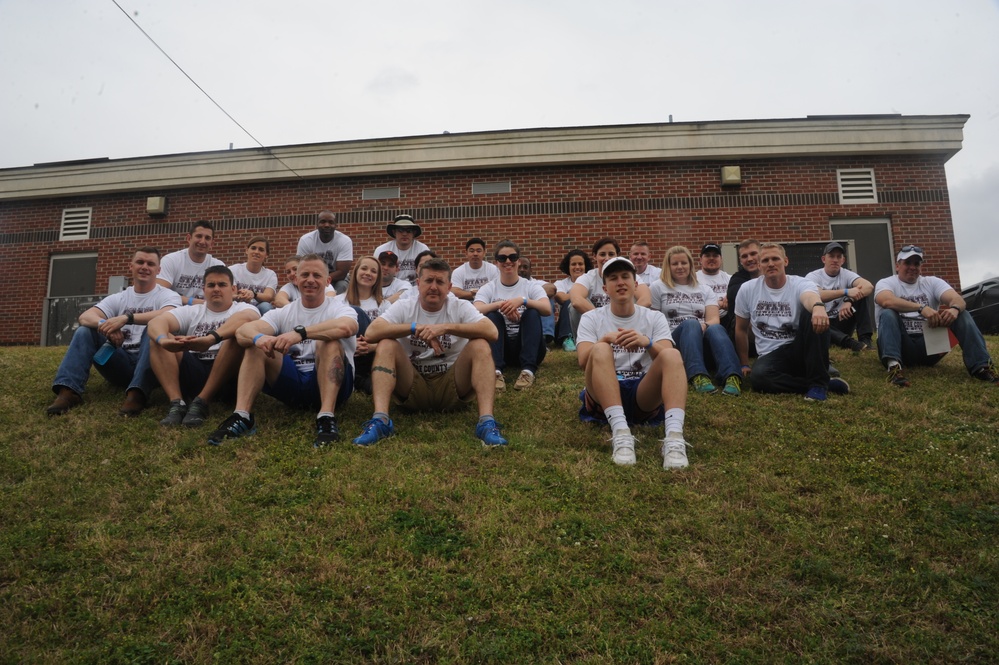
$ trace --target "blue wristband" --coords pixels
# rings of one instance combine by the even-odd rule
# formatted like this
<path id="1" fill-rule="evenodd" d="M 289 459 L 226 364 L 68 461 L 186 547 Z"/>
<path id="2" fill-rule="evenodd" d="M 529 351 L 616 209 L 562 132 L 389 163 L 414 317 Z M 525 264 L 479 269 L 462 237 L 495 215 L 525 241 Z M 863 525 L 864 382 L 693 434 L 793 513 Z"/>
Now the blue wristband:
<path id="1" fill-rule="evenodd" d="M 411 334 L 414 335 L 415 335 L 417 327 L 417 325 L 414 321 L 411 325 Z"/>
<path id="2" fill-rule="evenodd" d="M 259 338 L 265 336 L 263 333 L 257 333 L 252 339 L 252 343 L 255 347 Z"/>
<path id="3" fill-rule="evenodd" d="M 163 334 L 160 334 L 155 340 L 156 344 L 159 345 L 160 345 L 160 340 L 167 335 Z"/>

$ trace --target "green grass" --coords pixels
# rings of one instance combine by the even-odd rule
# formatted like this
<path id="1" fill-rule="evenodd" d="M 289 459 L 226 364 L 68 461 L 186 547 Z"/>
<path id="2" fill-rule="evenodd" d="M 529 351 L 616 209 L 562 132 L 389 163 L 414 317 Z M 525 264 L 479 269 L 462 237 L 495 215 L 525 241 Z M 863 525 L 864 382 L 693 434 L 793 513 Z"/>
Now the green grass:
<path id="1" fill-rule="evenodd" d="M 832 352 L 855 394 L 810 404 L 795 396 L 689 396 L 687 423 L 691 468 L 664 473 L 656 446 L 659 430 L 641 429 L 637 467 L 619 469 L 610 461 L 609 433 L 577 422 L 581 376 L 572 354 L 550 353 L 531 393 L 507 392 L 498 399 L 497 414 L 512 445 L 506 450 L 483 450 L 473 436 L 474 410 L 445 416 L 396 414 L 397 436 L 367 450 L 343 443 L 323 453 L 312 450 L 312 414 L 289 411 L 265 396 L 257 404 L 258 435 L 213 449 L 204 440 L 228 410 L 218 406 L 202 430 L 164 430 L 156 424 L 167 408 L 161 392 L 141 418 L 125 421 L 114 415 L 122 395 L 95 375 L 84 405 L 62 418 L 46 418 L 50 382 L 64 349 L 2 348 L 0 366 L 5 383 L 0 403 L 0 662 L 585 662 L 847 662 L 868 663 L 995 662 L 999 657 L 999 389 L 970 379 L 955 353 L 936 368 L 910 371 L 911 389 L 890 388 L 874 356 Z M 368 397 L 355 395 L 339 418 L 346 439 L 355 435 L 372 410 Z M 993 355 L 999 355 L 999 339 L 988 339 Z"/>

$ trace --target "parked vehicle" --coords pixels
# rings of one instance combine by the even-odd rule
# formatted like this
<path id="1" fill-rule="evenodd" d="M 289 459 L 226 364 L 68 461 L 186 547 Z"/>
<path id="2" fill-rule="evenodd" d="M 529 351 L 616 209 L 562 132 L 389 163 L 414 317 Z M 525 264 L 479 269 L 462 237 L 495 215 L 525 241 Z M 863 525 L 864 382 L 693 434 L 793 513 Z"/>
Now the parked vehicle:
<path id="1" fill-rule="evenodd" d="M 981 332 L 985 334 L 999 334 L 999 278 L 992 278 L 966 288 L 962 290 L 961 295 L 966 302 L 968 311 L 972 316 Z"/>

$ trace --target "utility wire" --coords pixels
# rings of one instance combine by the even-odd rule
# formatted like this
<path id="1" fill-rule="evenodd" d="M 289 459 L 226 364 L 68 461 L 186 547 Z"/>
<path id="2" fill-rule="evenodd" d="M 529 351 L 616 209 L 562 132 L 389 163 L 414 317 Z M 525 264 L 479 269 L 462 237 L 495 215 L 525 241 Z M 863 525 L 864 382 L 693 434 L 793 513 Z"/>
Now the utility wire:
<path id="1" fill-rule="evenodd" d="M 265 146 L 227 111 L 206 91 L 134 20 L 134 17 L 121 7 L 117 0 L 110 0 L 152 44 L 209 100 L 227 117 L 259 146 L 299 178 L 305 179 L 278 156 L 269 148 Z"/>

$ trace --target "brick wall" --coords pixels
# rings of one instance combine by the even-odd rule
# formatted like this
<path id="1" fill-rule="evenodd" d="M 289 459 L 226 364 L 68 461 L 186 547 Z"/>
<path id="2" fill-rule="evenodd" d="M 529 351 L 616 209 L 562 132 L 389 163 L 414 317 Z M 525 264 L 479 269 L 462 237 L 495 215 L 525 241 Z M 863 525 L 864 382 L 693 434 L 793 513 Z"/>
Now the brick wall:
<path id="1" fill-rule="evenodd" d="M 193 219 L 209 219 L 217 226 L 214 255 L 230 264 L 245 260 L 244 247 L 251 235 L 264 235 L 272 242 L 268 266 L 279 272 L 283 258 L 294 252 L 299 235 L 314 228 L 314 215 L 327 207 L 340 215 L 340 230 L 353 238 L 356 255 L 364 254 L 388 239 L 384 229 L 395 213 L 410 212 L 422 224 L 424 241 L 455 266 L 462 262 L 464 240 L 478 235 L 491 244 L 507 236 L 519 243 L 534 263 L 535 276 L 556 280 L 558 263 L 568 248 L 587 248 L 602 235 L 616 236 L 625 248 L 638 238 L 649 242 L 656 263 L 670 245 L 683 244 L 695 250 L 706 241 L 735 242 L 747 237 L 786 242 L 828 240 L 830 219 L 890 218 L 895 245 L 917 242 L 926 249 L 934 273 L 960 289 L 956 252 L 944 166 L 938 157 L 892 157 L 729 160 L 742 166 L 743 186 L 724 190 L 718 185 L 720 162 L 645 163 L 447 172 L 167 190 L 0 203 L 0 276 L 8 294 L 6 323 L 0 338 L 2 344 L 34 344 L 39 338 L 51 254 L 92 251 L 99 252 L 97 286 L 102 290 L 109 276 L 125 274 L 134 248 L 149 244 L 168 252 L 185 246 L 184 236 Z M 874 168 L 880 204 L 839 205 L 835 171 L 845 168 Z M 63 208 L 93 207 L 91 239 L 71 242 L 57 241 Z M 471 195 L 472 182 L 510 181 L 511 194 Z M 360 199 L 363 188 L 399 186 L 402 198 L 370 201 Z M 146 197 L 167 196 L 168 212 L 157 220 L 145 213 Z"/>

